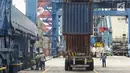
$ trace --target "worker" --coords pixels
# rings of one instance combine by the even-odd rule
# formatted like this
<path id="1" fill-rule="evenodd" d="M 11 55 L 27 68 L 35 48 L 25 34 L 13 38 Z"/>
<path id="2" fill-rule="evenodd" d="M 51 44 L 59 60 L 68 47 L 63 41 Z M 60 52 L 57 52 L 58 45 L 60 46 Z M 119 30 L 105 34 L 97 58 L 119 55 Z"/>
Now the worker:
<path id="1" fill-rule="evenodd" d="M 37 54 L 35 59 L 36 63 L 36 67 L 35 70 L 39 70 L 40 60 L 40 56 L 41 55 Z"/>
<path id="2" fill-rule="evenodd" d="M 106 67 L 106 57 L 107 59 L 105 52 L 101 57 L 102 63 L 102 67 Z"/>
<path id="3" fill-rule="evenodd" d="M 41 70 L 45 70 L 45 64 L 46 58 L 44 54 L 41 54 L 40 57 L 40 64 Z"/>
<path id="4" fill-rule="evenodd" d="M 27 66 L 28 66 L 32 69 L 30 70 L 34 70 L 31 60 L 33 59 L 30 57 L 30 53 L 28 53 L 27 58 L 27 63 L 28 61 Z"/>

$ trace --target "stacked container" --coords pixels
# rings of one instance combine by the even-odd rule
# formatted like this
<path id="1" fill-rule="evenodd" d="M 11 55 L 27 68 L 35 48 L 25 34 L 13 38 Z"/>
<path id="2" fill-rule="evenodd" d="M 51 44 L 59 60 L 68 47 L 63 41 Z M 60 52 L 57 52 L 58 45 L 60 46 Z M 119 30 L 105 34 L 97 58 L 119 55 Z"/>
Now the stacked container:
<path id="1" fill-rule="evenodd" d="M 66 51 L 71 50 L 71 52 L 81 52 L 86 54 L 84 55 L 88 55 L 86 56 L 90 55 L 90 37 L 93 31 L 93 22 L 92 24 L 93 17 L 92 12 L 93 14 L 92 3 L 90 2 L 88 2 L 89 0 L 87 2 L 83 2 L 81 1 L 85 1 L 87 0 L 65 0 L 65 2 L 63 2 L 63 35 L 65 36 L 66 42 Z M 74 1 L 79 1 L 77 2 Z"/>

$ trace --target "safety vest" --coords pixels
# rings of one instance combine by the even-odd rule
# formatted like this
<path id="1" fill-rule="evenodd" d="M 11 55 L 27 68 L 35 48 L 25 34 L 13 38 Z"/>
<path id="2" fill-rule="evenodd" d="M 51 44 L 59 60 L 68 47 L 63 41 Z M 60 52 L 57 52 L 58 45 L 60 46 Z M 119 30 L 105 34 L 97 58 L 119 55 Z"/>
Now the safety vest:
<path id="1" fill-rule="evenodd" d="M 34 58 L 37 60 L 41 59 L 40 58 L 40 55 L 38 55 Z"/>

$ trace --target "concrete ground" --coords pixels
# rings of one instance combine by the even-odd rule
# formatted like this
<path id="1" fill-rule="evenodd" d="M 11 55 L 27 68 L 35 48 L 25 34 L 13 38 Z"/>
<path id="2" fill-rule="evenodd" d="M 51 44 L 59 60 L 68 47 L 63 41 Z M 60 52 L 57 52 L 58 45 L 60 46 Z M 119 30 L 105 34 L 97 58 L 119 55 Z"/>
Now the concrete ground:
<path id="1" fill-rule="evenodd" d="M 41 73 L 44 72 L 39 70 L 41 69 L 37 70 L 31 70 L 31 68 L 27 68 L 29 69 L 23 70 L 17 73 Z M 49 61 L 53 59 L 53 57 L 48 56 L 47 58 L 46 56 L 46 61 L 47 59 L 46 63 L 47 65 Z M 34 68 L 35 68 L 35 67 L 34 66 Z M 47 67 L 46 66 L 46 68 L 47 68 Z"/>
<path id="2" fill-rule="evenodd" d="M 75 69 L 72 71 L 65 71 L 64 68 L 64 60 L 66 59 L 62 58 L 57 58 L 50 60 L 46 62 L 46 70 L 44 71 L 38 70 L 40 71 L 32 70 L 34 71 L 29 70 L 25 70 L 18 73 L 130 73 L 130 58 L 121 56 L 111 56 L 107 58 L 107 67 L 105 68 L 103 68 L 101 64 L 101 60 L 98 58 L 94 58 L 95 63 L 95 67 L 94 71 L 85 71 L 85 69 Z"/>

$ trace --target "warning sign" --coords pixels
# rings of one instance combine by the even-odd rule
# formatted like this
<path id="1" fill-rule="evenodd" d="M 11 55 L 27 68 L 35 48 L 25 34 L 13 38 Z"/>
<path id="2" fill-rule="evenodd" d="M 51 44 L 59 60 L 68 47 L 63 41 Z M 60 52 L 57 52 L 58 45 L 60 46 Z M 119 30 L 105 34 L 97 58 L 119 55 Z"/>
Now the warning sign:
<path id="1" fill-rule="evenodd" d="M 119 8 L 124 9 L 125 7 L 125 3 L 123 2 L 121 3 L 117 3 L 117 8 Z"/>
<path id="2" fill-rule="evenodd" d="M 117 10 L 120 11 L 125 11 L 125 3 L 123 2 L 119 3 L 117 3 Z"/>

